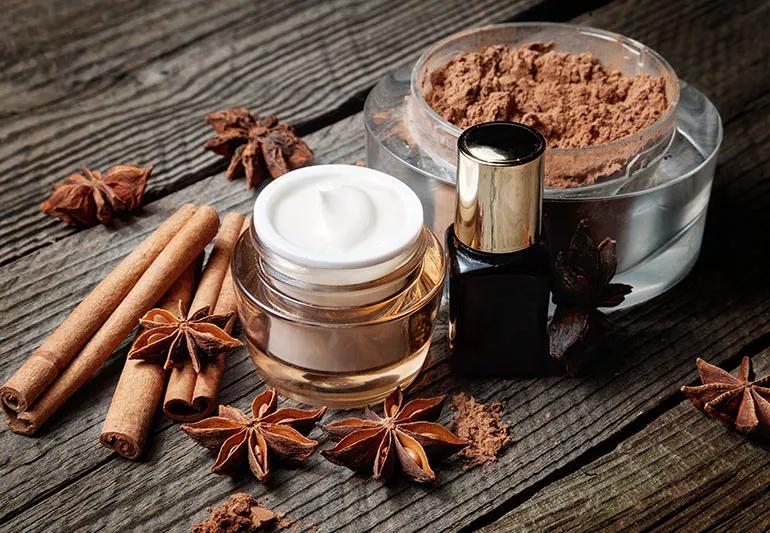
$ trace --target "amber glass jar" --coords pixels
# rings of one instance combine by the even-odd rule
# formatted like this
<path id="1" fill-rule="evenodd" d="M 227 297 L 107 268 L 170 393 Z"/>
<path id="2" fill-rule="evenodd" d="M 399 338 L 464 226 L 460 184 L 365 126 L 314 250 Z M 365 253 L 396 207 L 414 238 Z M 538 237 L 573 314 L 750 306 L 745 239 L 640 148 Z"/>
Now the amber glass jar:
<path id="1" fill-rule="evenodd" d="M 310 404 L 340 407 L 353 407 L 379 402 L 397 386 L 406 386 L 417 376 L 426 359 L 442 293 L 446 269 L 442 246 L 434 234 L 424 226 L 420 202 L 414 193 L 398 180 L 375 170 L 341 165 L 321 165 L 294 171 L 271 183 L 258 197 L 250 230 L 239 239 L 233 255 L 232 271 L 238 297 L 239 313 L 253 361 L 265 381 L 289 397 Z M 327 207 L 314 204 L 319 183 L 327 183 L 320 188 L 320 203 L 327 202 L 323 195 L 340 193 L 336 200 L 345 203 L 342 208 L 332 202 L 331 223 L 342 223 L 343 232 L 349 225 L 349 213 L 363 214 L 379 237 L 367 243 L 366 254 L 345 246 L 335 254 L 311 250 L 316 235 L 310 211 Z M 381 216 L 390 217 L 387 224 L 366 218 L 373 208 L 363 196 L 369 191 L 386 191 L 387 202 L 380 204 Z M 302 231 L 311 241 L 302 249 L 283 237 L 280 232 Z M 290 230 L 275 224 L 284 214 L 291 225 Z M 310 199 L 303 209 L 291 203 L 297 198 Z M 328 212 L 323 212 L 317 223 L 324 226 Z M 300 215 L 306 226 L 292 224 Z"/>

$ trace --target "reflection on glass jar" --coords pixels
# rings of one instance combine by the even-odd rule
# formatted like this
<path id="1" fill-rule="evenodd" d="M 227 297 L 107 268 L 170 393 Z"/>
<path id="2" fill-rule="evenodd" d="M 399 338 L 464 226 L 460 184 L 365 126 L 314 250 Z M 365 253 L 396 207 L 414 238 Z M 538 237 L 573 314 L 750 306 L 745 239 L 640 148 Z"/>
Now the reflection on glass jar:
<path id="1" fill-rule="evenodd" d="M 402 232 L 405 237 L 386 254 L 380 254 L 373 261 L 361 261 L 361 253 L 351 262 L 329 260 L 324 264 L 306 256 L 291 256 L 262 229 L 267 222 L 259 219 L 259 198 L 252 227 L 237 242 L 232 265 L 241 321 L 253 361 L 264 380 L 287 396 L 306 403 L 339 407 L 355 407 L 378 402 L 397 386 L 406 386 L 417 376 L 426 359 L 441 298 L 445 271 L 443 251 L 435 235 L 422 224 L 422 212 L 417 213 L 415 231 Z M 393 178 L 369 169 L 352 170 L 360 181 L 360 171 L 377 178 L 377 185 L 388 179 L 404 186 Z M 325 172 L 349 172 L 350 166 L 329 165 Z M 269 198 L 264 201 L 271 205 L 279 201 Z"/>

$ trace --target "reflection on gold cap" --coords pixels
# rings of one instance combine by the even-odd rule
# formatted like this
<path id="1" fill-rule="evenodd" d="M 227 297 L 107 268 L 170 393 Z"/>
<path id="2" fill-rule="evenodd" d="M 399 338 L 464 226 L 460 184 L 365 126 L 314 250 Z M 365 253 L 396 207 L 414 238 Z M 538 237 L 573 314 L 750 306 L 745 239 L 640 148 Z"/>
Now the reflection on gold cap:
<path id="1" fill-rule="evenodd" d="M 545 148 L 545 139 L 536 130 L 521 124 L 506 122 L 491 122 L 473 126 L 465 130 L 458 139 L 457 198 L 454 231 L 459 240 L 475 250 L 493 253 L 507 253 L 525 249 L 540 240 L 543 187 L 543 155 Z"/>

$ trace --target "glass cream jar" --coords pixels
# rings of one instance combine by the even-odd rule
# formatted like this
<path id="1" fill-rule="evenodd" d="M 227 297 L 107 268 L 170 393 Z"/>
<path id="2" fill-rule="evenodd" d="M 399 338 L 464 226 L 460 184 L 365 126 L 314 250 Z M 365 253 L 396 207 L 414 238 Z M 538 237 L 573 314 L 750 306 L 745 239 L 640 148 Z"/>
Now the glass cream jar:
<path id="1" fill-rule="evenodd" d="M 263 379 L 287 396 L 309 404 L 339 407 L 354 407 L 379 402 L 397 386 L 406 386 L 417 376 L 426 359 L 442 293 L 445 270 L 443 250 L 436 236 L 423 225 L 422 207 L 416 195 L 399 180 L 376 170 L 346 165 L 320 165 L 296 170 L 269 184 L 258 197 L 250 230 L 239 239 L 233 257 L 232 270 L 238 296 L 239 314 L 252 358 Z"/>

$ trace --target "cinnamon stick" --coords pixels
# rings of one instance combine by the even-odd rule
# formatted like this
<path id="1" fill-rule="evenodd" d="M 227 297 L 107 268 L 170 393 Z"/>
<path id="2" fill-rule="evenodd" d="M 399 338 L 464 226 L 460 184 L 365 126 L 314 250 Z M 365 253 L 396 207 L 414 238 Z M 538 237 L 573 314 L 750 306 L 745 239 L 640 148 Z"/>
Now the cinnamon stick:
<path id="1" fill-rule="evenodd" d="M 127 358 L 111 402 L 100 436 L 100 443 L 105 447 L 128 459 L 135 460 L 141 456 L 152 424 L 153 417 L 166 385 L 168 372 L 160 365 Z M 187 309 L 191 302 L 197 281 L 200 260 L 194 262 L 171 287 L 158 306 L 177 314 L 181 303 L 182 309 Z"/>
<path id="2" fill-rule="evenodd" d="M 202 206 L 171 240 L 93 337 L 45 392 L 26 410 L 18 413 L 6 410 L 9 428 L 16 433 L 34 434 L 44 422 L 63 405 L 65 401 L 89 379 L 93 374 L 109 357 L 136 325 L 140 317 L 151 308 L 198 256 L 216 233 L 219 224 L 216 211 L 208 206 Z"/>
<path id="3" fill-rule="evenodd" d="M 225 366 L 225 354 L 220 354 L 212 364 L 205 366 L 196 377 L 192 398 L 192 405 L 200 419 L 210 416 L 219 404 L 219 393 Z M 235 288 L 233 282 L 231 270 L 228 268 L 215 310 L 215 314 L 224 314 L 237 311 L 237 304 Z M 232 333 L 237 317 L 236 313 L 224 328 L 228 334 Z"/>
<path id="4" fill-rule="evenodd" d="M 0 398 L 6 408 L 16 412 L 24 411 L 49 387 L 114 311 L 172 238 L 193 215 L 198 208 L 191 204 L 185 204 L 163 223 L 98 284 L 61 324 L 25 362 L 0 389 Z"/>
<path id="5" fill-rule="evenodd" d="M 220 354 L 214 362 L 205 366 L 200 373 L 196 373 L 191 363 L 187 363 L 181 368 L 173 369 L 170 376 L 164 401 L 164 411 L 169 418 L 178 421 L 189 422 L 201 419 L 209 415 L 217 405 L 219 386 L 224 368 L 224 356 Z M 228 213 L 224 218 L 222 226 L 215 242 L 214 249 L 204 271 L 196 294 L 188 314 L 190 316 L 203 307 L 215 308 L 215 314 L 223 314 L 236 310 L 229 265 L 233 248 L 244 227 L 248 227 L 242 215 L 235 213 Z M 225 330 L 230 334 L 234 322 L 234 318 L 226 325 Z M 233 292 L 232 297 L 227 294 Z"/>

